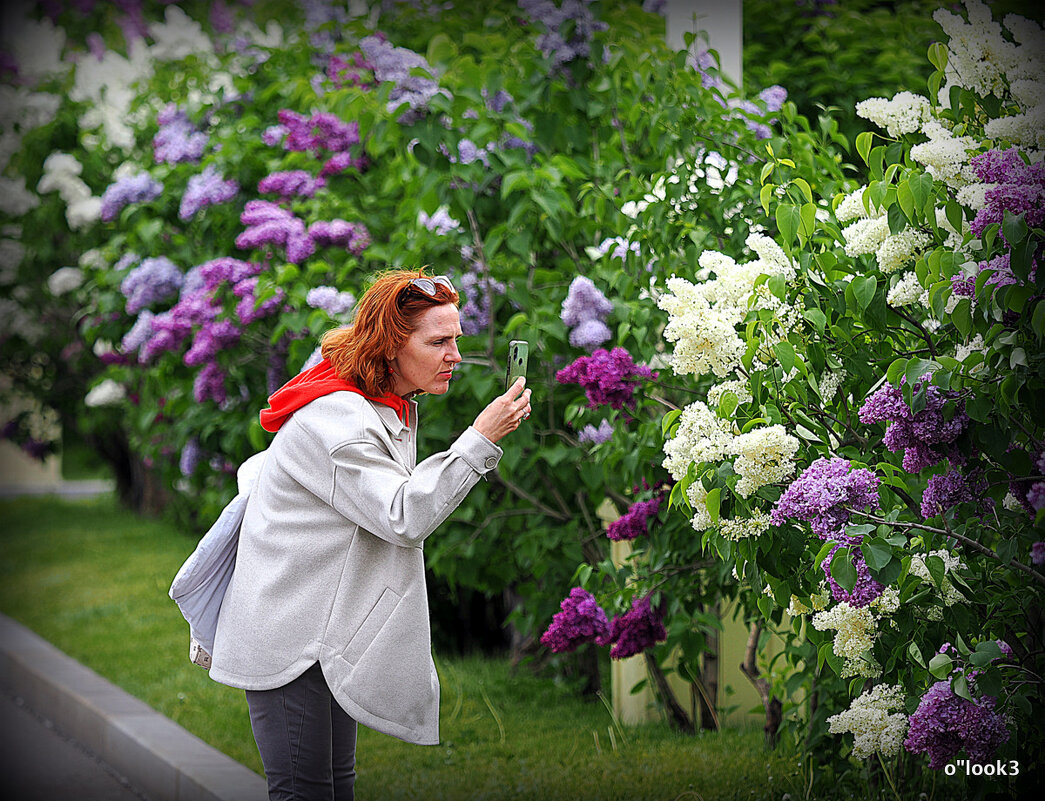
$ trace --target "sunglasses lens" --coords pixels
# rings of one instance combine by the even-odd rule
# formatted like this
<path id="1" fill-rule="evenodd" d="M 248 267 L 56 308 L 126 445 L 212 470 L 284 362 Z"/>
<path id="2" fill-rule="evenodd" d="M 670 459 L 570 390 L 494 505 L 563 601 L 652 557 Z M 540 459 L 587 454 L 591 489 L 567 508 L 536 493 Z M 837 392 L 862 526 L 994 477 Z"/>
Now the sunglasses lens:
<path id="1" fill-rule="evenodd" d="M 411 285 L 419 289 L 428 295 L 435 297 L 437 285 L 441 285 L 445 287 L 450 291 L 456 293 L 456 291 L 447 277 L 443 276 L 436 276 L 432 278 L 422 277 L 411 279 Z"/>

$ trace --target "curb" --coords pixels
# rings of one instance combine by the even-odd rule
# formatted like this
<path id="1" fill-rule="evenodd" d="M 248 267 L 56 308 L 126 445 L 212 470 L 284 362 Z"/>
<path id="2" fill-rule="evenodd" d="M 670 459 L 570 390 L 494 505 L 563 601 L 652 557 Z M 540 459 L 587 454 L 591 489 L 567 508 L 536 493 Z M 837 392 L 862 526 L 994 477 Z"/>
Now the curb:
<path id="1" fill-rule="evenodd" d="M 56 728 L 74 739 L 128 779 L 133 786 L 155 801 L 262 801 L 267 798 L 266 780 L 71 658 L 22 625 L 0 613 L 0 684 L 24 699 L 28 707 L 54 722 Z"/>

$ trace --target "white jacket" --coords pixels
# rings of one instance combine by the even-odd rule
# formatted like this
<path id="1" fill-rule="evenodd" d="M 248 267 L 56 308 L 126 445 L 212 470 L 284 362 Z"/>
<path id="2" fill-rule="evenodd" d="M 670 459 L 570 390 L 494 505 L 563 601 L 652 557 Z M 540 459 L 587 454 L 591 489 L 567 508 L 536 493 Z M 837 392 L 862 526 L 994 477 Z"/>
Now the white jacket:
<path id="1" fill-rule="evenodd" d="M 416 403 L 411 402 L 411 428 L 404 425 L 393 410 L 352 392 L 339 391 L 316 399 L 294 413 L 275 435 L 245 507 L 235 568 L 218 617 L 210 674 L 217 681 L 242 689 L 269 690 L 290 682 L 318 660 L 336 701 L 359 723 L 415 744 L 438 744 L 439 685 L 431 655 L 431 639 L 422 547 L 424 539 L 456 508 L 482 475 L 495 468 L 503 451 L 470 426 L 447 450 L 416 464 Z"/>

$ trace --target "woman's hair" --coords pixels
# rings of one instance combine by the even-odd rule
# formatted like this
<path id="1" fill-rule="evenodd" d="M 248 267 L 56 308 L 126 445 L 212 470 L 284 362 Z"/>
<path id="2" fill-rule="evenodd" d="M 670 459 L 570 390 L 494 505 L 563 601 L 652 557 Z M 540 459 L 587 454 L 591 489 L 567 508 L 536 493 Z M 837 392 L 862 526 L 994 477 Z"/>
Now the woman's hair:
<path id="1" fill-rule="evenodd" d="M 436 283 L 434 296 L 413 285 L 411 280 L 426 277 L 424 268 L 417 270 L 392 269 L 379 273 L 357 304 L 351 325 L 328 331 L 321 339 L 321 355 L 330 361 L 339 376 L 354 383 L 370 395 L 390 394 L 394 384 L 394 377 L 389 364 L 416 328 L 418 320 L 424 312 L 433 307 L 448 304 L 459 305 L 459 295 L 440 283 Z"/>

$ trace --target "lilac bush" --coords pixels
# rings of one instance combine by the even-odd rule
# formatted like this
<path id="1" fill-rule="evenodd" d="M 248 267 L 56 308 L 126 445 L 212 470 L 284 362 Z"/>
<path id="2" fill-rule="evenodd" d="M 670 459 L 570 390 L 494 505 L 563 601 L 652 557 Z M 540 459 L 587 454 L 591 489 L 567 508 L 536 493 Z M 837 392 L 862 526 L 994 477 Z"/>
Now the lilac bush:
<path id="1" fill-rule="evenodd" d="M 618 347 L 608 351 L 600 348 L 589 356 L 578 357 L 572 364 L 556 372 L 556 380 L 562 384 L 576 383 L 583 387 L 588 400 L 588 406 L 593 409 L 603 405 L 616 409 L 636 406 L 634 394 L 642 379 L 653 379 L 657 376 L 649 367 L 636 364 L 626 349 Z"/>

